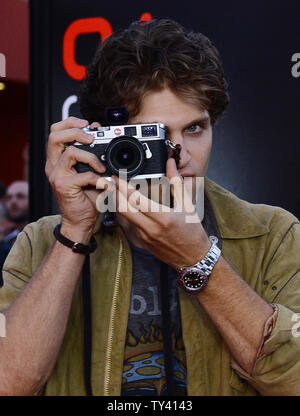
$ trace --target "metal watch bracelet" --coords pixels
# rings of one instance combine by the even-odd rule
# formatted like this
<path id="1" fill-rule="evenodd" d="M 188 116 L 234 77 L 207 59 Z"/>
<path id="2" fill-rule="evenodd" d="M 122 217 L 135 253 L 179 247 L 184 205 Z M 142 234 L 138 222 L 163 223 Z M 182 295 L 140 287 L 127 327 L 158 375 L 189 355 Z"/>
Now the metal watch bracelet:
<path id="1" fill-rule="evenodd" d="M 197 294 L 205 288 L 208 283 L 209 277 L 213 269 L 221 254 L 221 250 L 217 246 L 218 238 L 214 236 L 210 236 L 209 240 L 211 243 L 211 247 L 202 260 L 193 265 L 181 267 L 178 272 L 178 285 L 188 293 L 193 294 Z"/>
<path id="2" fill-rule="evenodd" d="M 208 240 L 212 243 L 211 247 L 207 253 L 202 260 L 196 263 L 195 266 L 198 267 L 208 276 L 210 275 L 213 269 L 221 254 L 221 250 L 217 247 L 218 238 L 214 236 L 210 236 Z"/>

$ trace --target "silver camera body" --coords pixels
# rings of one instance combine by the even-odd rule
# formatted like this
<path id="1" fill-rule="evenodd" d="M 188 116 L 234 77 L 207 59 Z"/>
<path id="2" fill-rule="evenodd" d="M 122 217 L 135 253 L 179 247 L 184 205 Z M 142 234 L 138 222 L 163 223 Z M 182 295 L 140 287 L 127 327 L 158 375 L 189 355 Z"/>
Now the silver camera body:
<path id="1" fill-rule="evenodd" d="M 101 176 L 108 177 L 112 175 L 119 175 L 120 169 L 126 169 L 128 179 L 133 177 L 137 178 L 157 178 L 165 176 L 167 156 L 166 135 L 167 127 L 162 123 L 152 123 L 124 125 L 116 125 L 96 128 L 92 129 L 89 127 L 84 128 L 85 133 L 91 134 L 95 140 L 88 146 L 78 142 L 73 143 L 73 145 L 83 150 L 89 151 L 94 154 L 106 165 L 107 169 Z M 74 166 L 79 173 L 93 170 L 89 165 L 79 162 Z"/>

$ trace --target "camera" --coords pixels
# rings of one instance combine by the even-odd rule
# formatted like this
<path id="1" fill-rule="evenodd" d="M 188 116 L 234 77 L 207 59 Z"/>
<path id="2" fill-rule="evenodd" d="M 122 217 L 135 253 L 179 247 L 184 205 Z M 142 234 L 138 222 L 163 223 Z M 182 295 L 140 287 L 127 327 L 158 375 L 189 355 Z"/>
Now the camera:
<path id="1" fill-rule="evenodd" d="M 94 139 L 90 145 L 85 145 L 78 142 L 73 143 L 73 145 L 83 150 L 89 151 L 97 156 L 106 166 L 106 171 L 100 175 L 106 177 L 113 175 L 119 175 L 120 168 L 127 171 L 127 178 L 157 178 L 165 176 L 167 155 L 166 136 L 166 127 L 163 123 L 157 122 L 156 123 L 134 124 L 129 125 L 125 124 L 115 125 L 116 121 L 126 122 L 126 116 L 122 107 L 120 108 L 109 108 L 107 118 L 111 125 L 92 129 L 89 127 L 82 129 L 87 133 L 92 135 Z M 79 162 L 75 165 L 75 169 L 80 173 L 93 170 L 89 165 Z"/>

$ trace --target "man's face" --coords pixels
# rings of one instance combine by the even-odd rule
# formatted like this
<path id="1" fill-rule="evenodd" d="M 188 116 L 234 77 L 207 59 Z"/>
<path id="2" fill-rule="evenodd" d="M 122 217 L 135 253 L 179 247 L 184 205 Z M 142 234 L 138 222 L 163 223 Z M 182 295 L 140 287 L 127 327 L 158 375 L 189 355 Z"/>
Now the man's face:
<path id="1" fill-rule="evenodd" d="M 180 155 L 181 160 L 178 166 L 179 173 L 183 176 L 195 176 L 200 177 L 205 176 L 208 166 L 212 142 L 212 130 L 209 115 L 207 111 L 203 111 L 194 105 L 185 101 L 167 88 L 157 92 L 149 92 L 142 101 L 141 109 L 138 115 L 131 119 L 129 123 L 144 123 L 161 122 L 168 126 L 167 138 L 176 144 L 180 144 L 182 148 Z"/>
<path id="2" fill-rule="evenodd" d="M 28 218 L 29 201 L 28 198 L 28 186 L 27 182 L 23 181 L 18 181 L 10 185 L 7 190 L 5 200 L 5 206 L 7 211 L 7 215 L 9 219 L 15 222 L 25 222 Z"/>

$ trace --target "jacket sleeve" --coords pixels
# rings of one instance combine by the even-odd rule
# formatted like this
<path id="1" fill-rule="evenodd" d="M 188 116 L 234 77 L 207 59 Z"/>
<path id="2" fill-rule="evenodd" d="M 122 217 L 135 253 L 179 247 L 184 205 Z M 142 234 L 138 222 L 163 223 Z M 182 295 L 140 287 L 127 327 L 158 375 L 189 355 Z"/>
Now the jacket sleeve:
<path id="1" fill-rule="evenodd" d="M 261 395 L 300 395 L 300 224 L 295 218 L 283 232 L 278 227 L 277 232 L 273 233 L 271 249 L 266 255 L 265 266 L 262 276 L 266 289 L 263 296 L 268 302 L 275 305 L 278 312 L 275 324 L 270 335 L 263 345 L 262 353 L 256 362 L 251 376 L 233 362 L 234 369 L 255 388 Z"/>
<path id="2" fill-rule="evenodd" d="M 7 257 L 2 269 L 3 285 L 0 289 L 0 310 L 1 312 L 5 311 L 12 302 L 23 289 L 29 280 L 32 274 L 32 248 L 29 235 L 25 228 L 22 232 L 20 232 Z"/>

